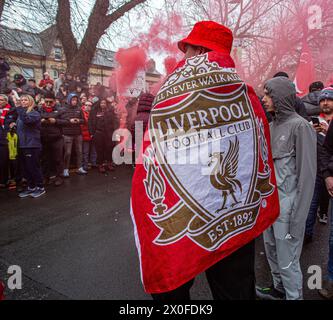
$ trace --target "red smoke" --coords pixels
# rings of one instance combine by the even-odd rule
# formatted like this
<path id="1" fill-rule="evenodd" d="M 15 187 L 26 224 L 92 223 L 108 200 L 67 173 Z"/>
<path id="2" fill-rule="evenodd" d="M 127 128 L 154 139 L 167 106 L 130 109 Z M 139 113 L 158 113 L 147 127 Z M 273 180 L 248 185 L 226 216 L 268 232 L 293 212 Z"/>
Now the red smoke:
<path id="1" fill-rule="evenodd" d="M 173 55 L 177 55 L 179 52 L 177 46 L 177 41 L 182 34 L 183 25 L 181 16 L 175 12 L 169 16 L 161 19 L 159 19 L 154 21 L 149 31 L 145 33 L 140 34 L 135 42 L 139 42 L 147 51 L 151 51 L 159 53 L 164 53 Z"/>
<path id="2" fill-rule="evenodd" d="M 130 86 L 135 79 L 137 74 L 139 70 L 144 70 L 146 65 L 147 57 L 146 53 L 144 49 L 137 46 L 126 49 L 121 49 L 116 53 L 115 57 L 119 64 L 119 68 L 117 70 L 117 79 L 118 93 L 121 95 L 125 93 L 127 87 Z"/>
<path id="3" fill-rule="evenodd" d="M 131 46 L 127 49 L 119 49 L 115 57 L 119 65 L 116 71 L 117 75 L 118 94 L 122 95 L 135 79 L 139 70 L 144 70 L 151 53 L 156 53 L 166 55 L 168 55 L 164 62 L 167 74 L 171 72 L 176 65 L 177 61 L 182 55 L 177 46 L 177 42 L 182 34 L 182 20 L 180 15 L 174 13 L 168 17 L 156 19 L 152 24 L 147 33 L 141 33 L 132 41 Z"/>
<path id="4" fill-rule="evenodd" d="M 177 64 L 177 59 L 175 57 L 169 56 L 166 58 L 165 57 L 164 64 L 166 72 L 166 74 L 168 74 L 172 73 L 172 72 L 176 66 Z"/>
<path id="5" fill-rule="evenodd" d="M 140 70 L 145 70 L 148 63 L 150 54 L 155 53 L 166 56 L 164 63 L 167 74 L 172 72 L 178 61 L 183 55 L 179 50 L 177 46 L 177 42 L 182 36 L 182 20 L 180 15 L 172 14 L 171 16 L 163 18 L 159 17 L 152 24 L 147 33 L 141 33 L 135 38 L 127 49 L 119 49 L 115 56 L 118 66 L 115 72 L 116 76 L 117 89 L 119 98 L 118 109 L 123 119 L 126 115 L 126 110 L 125 106 L 127 102 L 126 98 L 124 96 L 127 88 L 132 84 Z M 151 92 L 155 95 L 164 81 L 164 77 L 162 77 L 160 81 L 152 86 Z"/>

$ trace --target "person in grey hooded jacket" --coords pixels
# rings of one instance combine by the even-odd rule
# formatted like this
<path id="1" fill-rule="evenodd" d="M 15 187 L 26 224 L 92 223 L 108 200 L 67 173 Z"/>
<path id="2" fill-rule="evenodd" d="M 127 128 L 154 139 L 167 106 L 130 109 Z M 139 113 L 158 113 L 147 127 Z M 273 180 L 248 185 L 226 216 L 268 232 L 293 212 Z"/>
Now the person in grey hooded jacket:
<path id="1" fill-rule="evenodd" d="M 279 195 L 280 205 L 280 215 L 278 219 L 269 229 L 264 232 L 264 239 L 266 255 L 270 266 L 273 280 L 273 286 L 269 288 L 257 289 L 257 295 L 264 299 L 277 299 L 298 300 L 303 298 L 302 286 L 303 278 L 299 261 L 302 249 L 306 221 L 314 189 L 316 174 L 316 133 L 310 124 L 296 113 L 294 106 L 296 102 L 296 90 L 294 85 L 288 78 L 278 77 L 268 81 L 265 85 L 265 95 L 263 99 L 264 104 L 268 111 L 273 113 L 273 120 L 270 126 L 272 151 Z"/>

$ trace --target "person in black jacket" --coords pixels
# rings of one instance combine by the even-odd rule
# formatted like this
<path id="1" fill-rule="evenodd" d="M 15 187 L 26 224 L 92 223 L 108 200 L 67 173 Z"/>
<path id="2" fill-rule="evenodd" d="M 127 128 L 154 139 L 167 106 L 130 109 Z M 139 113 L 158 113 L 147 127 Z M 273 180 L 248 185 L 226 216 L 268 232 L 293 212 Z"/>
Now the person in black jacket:
<path id="1" fill-rule="evenodd" d="M 36 80 L 31 78 L 31 79 L 28 80 L 28 85 L 31 89 L 31 92 L 33 92 L 33 95 L 32 95 L 35 100 L 39 100 L 39 97 L 37 96 L 41 96 L 43 92 L 40 88 L 38 88 L 36 84 Z"/>
<path id="2" fill-rule="evenodd" d="M 65 79 L 63 84 L 65 89 L 68 93 L 72 93 L 75 92 L 77 84 L 77 82 L 73 79 L 73 75 L 69 73 L 66 73 Z"/>
<path id="3" fill-rule="evenodd" d="M 16 108 L 9 105 L 8 102 L 8 98 L 6 95 L 0 94 L 0 183 L 1 187 L 6 187 L 8 182 L 9 155 L 7 135 L 9 131 L 15 124 L 17 117 Z"/>
<path id="4" fill-rule="evenodd" d="M 99 167 L 99 171 L 104 174 L 108 168 L 112 172 L 114 169 L 112 162 L 112 154 L 114 146 L 114 141 L 112 140 L 113 132 L 118 128 L 117 119 L 116 115 L 112 107 L 106 99 L 102 99 L 94 105 L 89 118 L 89 131 L 93 139 L 95 146 L 97 154 L 97 163 Z"/>
<path id="5" fill-rule="evenodd" d="M 313 82 L 309 87 L 309 94 L 308 94 L 301 99 L 304 104 L 306 111 L 308 116 L 318 116 L 320 113 L 320 108 L 318 99 L 320 95 L 322 90 L 324 89 L 324 84 L 320 81 L 316 81 L 318 82 Z"/>
<path id="6" fill-rule="evenodd" d="M 55 95 L 52 93 L 47 93 L 44 98 L 45 103 L 40 107 L 41 121 L 42 126 L 41 129 L 42 153 L 42 168 L 44 177 L 48 183 L 50 178 L 53 174 L 57 175 L 54 181 L 55 186 L 60 186 L 63 182 L 62 176 L 63 172 L 64 157 L 63 155 L 64 141 L 62 133 L 62 125 L 66 124 L 66 120 L 60 119 L 62 110 L 61 105 L 56 105 L 55 100 Z"/>
<path id="7" fill-rule="evenodd" d="M 56 100 L 58 100 L 61 105 L 64 105 L 65 104 L 67 100 L 68 92 L 65 88 L 64 85 L 60 85 L 60 87 L 56 95 Z"/>
<path id="8" fill-rule="evenodd" d="M 34 91 L 33 89 L 29 87 L 26 80 L 22 74 L 15 74 L 14 76 L 14 80 L 10 88 L 11 89 L 17 92 L 18 96 L 25 95 L 35 96 L 34 95 Z"/>
<path id="9" fill-rule="evenodd" d="M 65 168 L 63 174 L 64 177 L 69 177 L 69 170 L 73 144 L 74 144 L 76 155 L 76 159 L 77 173 L 83 175 L 87 174 L 87 171 L 84 170 L 82 166 L 82 138 L 81 129 L 80 125 L 84 124 L 84 118 L 81 109 L 79 105 L 79 97 L 74 93 L 70 93 L 67 98 L 67 104 L 64 109 L 61 113 L 60 117 L 64 139 L 65 146 L 64 165 Z"/>
<path id="10" fill-rule="evenodd" d="M 327 224 L 328 219 L 327 215 L 329 204 L 329 197 L 322 174 L 320 160 L 323 153 L 323 146 L 328 129 L 328 125 L 333 117 L 333 101 L 329 101 L 323 93 L 319 92 L 318 100 L 321 112 L 320 117 L 312 117 L 312 121 L 314 121 L 313 126 L 317 133 L 317 174 L 315 187 L 313 196 L 308 216 L 306 223 L 306 228 L 305 232 L 304 245 L 312 242 L 313 231 L 317 216 L 320 223 Z"/>
<path id="11" fill-rule="evenodd" d="M 331 208 L 330 211 L 330 224 L 329 247 L 328 272 L 328 279 L 324 282 L 322 290 L 319 290 L 320 295 L 327 299 L 333 299 L 333 121 L 331 121 L 325 139 L 322 151 L 320 155 L 320 168 L 322 175 L 325 180 L 326 187 L 329 194 L 331 198 L 330 199 Z M 333 88 L 325 88 L 321 94 L 320 99 L 325 99 L 325 102 L 333 107 Z"/>

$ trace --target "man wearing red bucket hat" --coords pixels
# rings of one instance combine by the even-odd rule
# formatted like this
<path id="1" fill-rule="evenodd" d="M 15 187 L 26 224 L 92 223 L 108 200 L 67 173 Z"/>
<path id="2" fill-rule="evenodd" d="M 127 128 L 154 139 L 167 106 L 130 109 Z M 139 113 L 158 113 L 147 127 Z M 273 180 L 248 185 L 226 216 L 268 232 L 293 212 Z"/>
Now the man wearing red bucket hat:
<path id="1" fill-rule="evenodd" d="M 233 39 L 232 31 L 224 26 L 212 21 L 197 22 L 187 37 L 178 43 L 178 48 L 186 54 L 168 77 L 155 98 L 149 121 L 149 138 L 143 142 L 143 152 L 137 164 L 132 183 L 131 211 L 140 263 L 141 278 L 146 292 L 151 294 L 154 300 L 190 300 L 190 290 L 197 275 L 205 271 L 214 300 L 255 300 L 254 240 L 275 221 L 279 213 L 279 204 L 270 145 L 269 128 L 263 109 L 253 89 L 245 84 L 236 73 L 235 65 L 230 55 Z M 195 161 L 196 151 L 200 159 Z"/>
<path id="2" fill-rule="evenodd" d="M 223 53 L 230 54 L 232 48 L 233 40 L 233 36 L 232 31 L 228 28 L 215 22 L 211 21 L 203 21 L 195 24 L 193 29 L 188 36 L 184 39 L 178 42 L 179 49 L 187 55 L 193 54 L 193 50 L 195 51 L 199 51 L 199 54 L 210 51 L 214 51 Z"/>

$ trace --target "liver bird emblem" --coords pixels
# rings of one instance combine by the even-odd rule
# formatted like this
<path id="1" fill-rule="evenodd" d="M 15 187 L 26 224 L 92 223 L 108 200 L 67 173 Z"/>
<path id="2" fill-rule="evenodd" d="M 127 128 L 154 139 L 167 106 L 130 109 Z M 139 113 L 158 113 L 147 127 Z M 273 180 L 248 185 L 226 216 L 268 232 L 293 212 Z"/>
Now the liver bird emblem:
<path id="1" fill-rule="evenodd" d="M 213 169 L 210 176 L 210 181 L 213 186 L 217 189 L 222 191 L 222 196 L 223 202 L 221 208 L 215 211 L 216 214 L 227 208 L 226 203 L 228 196 L 231 196 L 234 202 L 230 206 L 234 207 L 242 201 L 237 201 L 235 194 L 238 187 L 242 193 L 242 187 L 240 181 L 236 177 L 238 169 L 239 155 L 239 141 L 237 137 L 236 137 L 234 142 L 229 141 L 229 148 L 226 155 L 224 156 L 225 152 L 216 152 L 210 155 L 211 159 L 208 165 L 210 166 L 214 165 Z"/>

